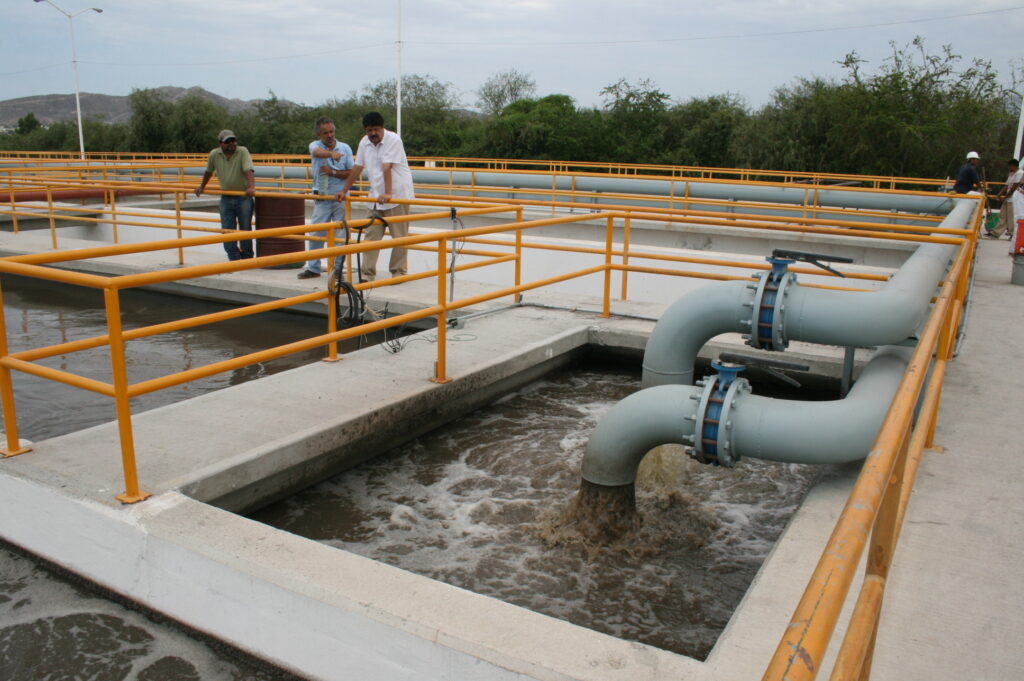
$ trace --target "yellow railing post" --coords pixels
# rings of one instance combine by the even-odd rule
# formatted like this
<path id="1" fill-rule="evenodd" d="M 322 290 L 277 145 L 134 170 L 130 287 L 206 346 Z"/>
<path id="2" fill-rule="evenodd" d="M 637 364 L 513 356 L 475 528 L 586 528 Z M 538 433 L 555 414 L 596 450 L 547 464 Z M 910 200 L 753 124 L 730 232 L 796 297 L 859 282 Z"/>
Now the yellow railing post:
<path id="1" fill-rule="evenodd" d="M 628 297 L 627 295 L 629 255 L 630 239 L 631 216 L 624 217 L 622 261 L 623 268 L 621 276 L 621 292 L 620 301 L 626 301 Z"/>
<path id="2" fill-rule="evenodd" d="M 176 233 L 178 241 L 182 239 L 183 228 L 181 212 L 181 202 L 183 198 L 184 192 L 174 191 L 175 205 Z M 180 246 L 178 248 L 178 265 L 184 265 L 184 248 Z"/>
<path id="3" fill-rule="evenodd" d="M 514 286 L 518 288 L 521 284 L 522 258 L 522 229 L 518 227 L 515 231 L 515 250 L 514 273 Z M 516 222 L 520 224 L 523 220 L 523 210 L 521 206 L 516 209 Z M 513 294 L 513 304 L 518 303 L 522 294 L 519 292 Z"/>
<path id="4" fill-rule="evenodd" d="M 5 457 L 12 457 L 30 451 L 31 447 L 22 447 L 17 426 L 15 403 L 10 369 L 3 365 L 0 369 L 0 404 L 2 402 L 3 418 L 6 441 L 5 445 L 0 451 Z M 0 357 L 6 357 L 8 353 L 8 348 L 5 317 L 2 296 L 2 290 L 0 290 Z"/>
<path id="5" fill-rule="evenodd" d="M 121 502 L 126 504 L 140 502 L 151 495 L 139 490 L 135 456 L 125 357 L 125 349 L 119 302 L 119 290 L 115 288 L 105 288 L 104 293 L 110 350 L 115 403 L 120 439 L 125 485 L 125 493 L 116 497 Z"/>
<path id="6" fill-rule="evenodd" d="M 353 274 L 353 254 L 347 254 L 345 266 L 347 280 L 351 282 L 354 281 Z M 344 198 L 344 206 L 343 211 L 344 219 L 347 225 L 351 223 L 351 202 L 349 197 L 347 194 Z"/>
<path id="7" fill-rule="evenodd" d="M 52 191 L 52 187 L 48 184 L 46 188 L 49 222 L 52 245 L 53 249 L 57 250 L 57 240 L 55 228 L 55 221 L 53 200 Z"/>
<path id="8" fill-rule="evenodd" d="M 437 357 L 434 375 L 430 380 L 436 383 L 448 383 L 451 379 L 446 376 L 446 350 L 447 308 L 448 304 L 447 297 L 447 238 L 441 237 L 438 241 L 437 251 L 438 255 L 437 272 L 437 287 L 439 311 L 437 315 Z"/>
<path id="9" fill-rule="evenodd" d="M 119 243 L 118 236 L 118 230 L 117 211 L 115 190 L 111 189 L 110 192 L 110 203 L 112 234 L 113 243 Z"/>
<path id="10" fill-rule="evenodd" d="M 11 176 L 8 172 L 9 194 L 13 233 L 17 234 L 19 230 L 17 211 L 16 205 L 14 188 L 11 182 Z"/>
<path id="11" fill-rule="evenodd" d="M 337 308 L 336 301 L 339 300 L 341 284 L 341 274 L 335 279 L 334 275 L 336 256 L 330 256 L 327 261 L 327 272 L 328 292 L 333 287 L 335 292 L 333 299 L 329 296 L 327 300 L 328 311 L 327 315 L 328 323 L 328 333 L 334 334 L 337 330 Z M 328 356 L 322 359 L 325 361 L 334 362 L 339 360 L 338 351 L 338 341 L 328 343 Z M 327 239 L 326 244 L 328 248 L 333 248 L 335 244 L 335 233 L 338 226 L 332 226 L 326 230 Z"/>
<path id="12" fill-rule="evenodd" d="M 603 304 L 602 317 L 606 318 L 610 317 L 610 298 L 612 263 L 612 253 L 614 222 L 614 218 L 610 215 L 606 220 L 605 256 L 604 271 Z"/>

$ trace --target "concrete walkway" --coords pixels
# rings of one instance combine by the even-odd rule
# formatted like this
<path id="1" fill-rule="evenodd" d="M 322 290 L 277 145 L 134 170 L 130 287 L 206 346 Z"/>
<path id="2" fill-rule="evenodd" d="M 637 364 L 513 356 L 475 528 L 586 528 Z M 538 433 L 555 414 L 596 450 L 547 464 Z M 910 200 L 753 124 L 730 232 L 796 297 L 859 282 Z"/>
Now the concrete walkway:
<path id="1" fill-rule="evenodd" d="M 356 427 L 426 428 L 435 410 L 471 408 L 478 385 L 499 392 L 587 343 L 639 350 L 652 323 L 623 317 L 603 321 L 584 311 L 598 308 L 595 298 L 557 298 L 577 311 L 522 308 L 481 318 L 468 327 L 476 340 L 451 353 L 449 374 L 457 380 L 441 391 L 425 381 L 433 352 L 427 343 L 414 344 L 386 365 L 364 350 L 337 364 L 307 367 L 218 393 L 216 411 L 211 396 L 142 414 L 135 420 L 145 487 L 156 497 L 126 510 L 111 500 L 120 483 L 115 430 L 110 424 L 42 443 L 34 454 L 2 462 L 0 488 L 9 508 L 0 518 L 0 534 L 98 582 L 313 678 L 336 678 L 338 655 L 350 660 L 350 678 L 426 678 L 415 670 L 430 668 L 437 679 L 759 680 L 846 497 L 855 470 L 815 488 L 792 522 L 706 663 L 607 637 L 278 532 L 229 513 L 264 495 L 268 479 L 284 491 L 335 466 L 315 453 L 346 446 L 355 458 L 381 445 Z M 945 450 L 924 456 L 886 594 L 872 678 L 982 681 L 1024 678 L 1024 588 L 1020 566 L 1024 556 L 1024 477 L 1015 436 L 1017 377 L 1024 375 L 1024 360 L 1013 352 L 1012 334 L 1024 324 L 1024 287 L 1011 285 L 1007 241 L 982 240 L 966 340 L 947 377 L 936 440 Z M 209 287 L 230 294 L 276 297 L 321 288 L 322 280 L 296 281 L 294 271 L 260 271 L 207 278 Z M 400 307 L 432 300 L 431 281 L 381 289 L 379 298 Z M 110 259 L 98 270 L 115 275 L 166 265 L 167 255 L 142 254 Z M 268 423 L 280 437 L 270 442 L 256 432 L 230 433 L 230 412 Z M 18 244 L 3 233 L 0 254 L 46 250 L 45 235 L 22 235 Z M 618 313 L 657 317 L 662 305 L 619 305 Z M 352 398 L 342 413 L 335 402 L 341 385 Z M 537 292 L 529 300 L 545 304 L 557 301 Z M 814 353 L 815 348 L 794 346 L 795 353 Z M 281 408 L 303 402 L 303 411 Z"/>
<path id="2" fill-rule="evenodd" d="M 979 239 L 979 255 L 966 338 L 955 361 L 948 367 L 935 441 L 944 451 L 925 452 L 886 591 L 872 679 L 994 681 L 1024 678 L 1024 475 L 1021 439 L 1021 378 L 1024 374 L 1024 358 L 1015 341 L 1024 330 L 1024 287 L 1010 284 L 1012 258 L 1007 256 L 1008 241 Z"/>

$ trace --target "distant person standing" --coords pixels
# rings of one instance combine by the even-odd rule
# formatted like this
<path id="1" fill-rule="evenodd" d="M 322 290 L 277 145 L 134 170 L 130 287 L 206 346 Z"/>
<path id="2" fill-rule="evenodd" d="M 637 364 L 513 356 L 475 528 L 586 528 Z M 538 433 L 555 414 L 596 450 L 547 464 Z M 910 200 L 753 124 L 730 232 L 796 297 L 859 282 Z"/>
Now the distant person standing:
<path id="1" fill-rule="evenodd" d="M 230 130 L 225 129 L 218 134 L 219 146 L 209 153 L 207 167 L 200 184 L 195 191 L 197 197 L 201 195 L 212 176 L 216 173 L 222 190 L 244 192 L 243 196 L 221 194 L 219 208 L 222 230 L 251 230 L 255 191 L 254 166 L 249 152 L 245 146 L 238 146 L 235 134 Z M 224 248 L 230 261 L 252 258 L 254 254 L 251 240 L 223 242 Z"/>
<path id="2" fill-rule="evenodd" d="M 977 166 L 980 161 L 980 157 L 976 151 L 970 151 L 966 156 L 965 162 L 959 170 L 953 188 L 953 192 L 961 194 L 966 194 L 980 188 L 981 180 L 978 173 Z"/>
<path id="3" fill-rule="evenodd" d="M 396 133 L 384 129 L 384 118 L 379 112 L 369 112 L 363 118 L 364 135 L 358 146 L 355 165 L 351 169 L 344 185 L 337 195 L 338 201 L 342 200 L 352 184 L 359 179 L 364 168 L 368 173 L 370 184 L 369 196 L 376 200 L 375 213 L 386 218 L 409 214 L 409 205 L 391 203 L 392 199 L 415 199 L 411 172 L 402 140 Z M 407 248 L 393 248 L 389 264 L 390 272 L 393 278 L 407 274 Z M 362 281 L 374 281 L 379 251 L 367 251 L 362 256 L 361 277 Z M 408 223 L 403 222 L 388 223 L 388 228 L 393 239 L 408 236 Z M 365 231 L 367 241 L 383 239 L 385 225 L 375 223 Z"/>
<path id="4" fill-rule="evenodd" d="M 1024 171 L 1020 171 L 1018 159 L 1009 159 L 1008 164 L 1008 176 L 1004 188 L 996 195 L 996 199 L 1003 201 L 999 214 L 998 221 L 994 229 L 987 231 L 986 236 L 998 239 L 1006 232 L 1012 238 L 1014 229 L 1015 219 L 1024 217 L 1024 213 L 1018 212 L 1014 204 L 1021 202 L 1014 198 L 1021 193 L 1017 190 L 1024 178 Z"/>
<path id="5" fill-rule="evenodd" d="M 1020 176 L 1020 180 L 1013 189 L 1009 191 L 1009 196 L 1007 200 L 1012 201 L 1014 218 L 1016 220 L 1024 219 L 1024 170 L 1021 170 Z M 1009 236 L 1012 240 L 1014 237 L 1014 226 L 1012 222 L 1008 229 Z"/>
<path id="6" fill-rule="evenodd" d="M 340 193 L 354 163 L 352 151 L 349 145 L 335 140 L 336 126 L 330 118 L 322 117 L 316 121 L 315 130 L 318 139 L 310 143 L 309 148 L 312 165 L 313 185 L 313 194 L 334 195 Z M 311 219 L 312 223 L 340 222 L 343 217 L 343 205 L 335 200 L 316 200 Z M 305 268 L 297 275 L 299 279 L 317 278 L 322 274 L 321 260 L 317 258 L 307 262 Z M 324 248 L 323 242 L 309 240 L 307 250 Z M 326 231 L 317 231 L 312 234 L 318 236 L 326 236 Z"/>

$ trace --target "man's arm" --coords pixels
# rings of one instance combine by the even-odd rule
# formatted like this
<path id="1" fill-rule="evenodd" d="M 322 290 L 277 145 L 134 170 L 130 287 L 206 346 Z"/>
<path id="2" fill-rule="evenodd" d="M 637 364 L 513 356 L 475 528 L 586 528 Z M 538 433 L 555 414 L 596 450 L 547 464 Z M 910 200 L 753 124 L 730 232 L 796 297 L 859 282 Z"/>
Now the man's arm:
<path id="1" fill-rule="evenodd" d="M 203 176 L 200 185 L 195 189 L 195 194 L 198 198 L 202 194 L 208 182 L 212 177 L 213 173 L 209 171 L 206 171 Z"/>
<path id="2" fill-rule="evenodd" d="M 342 201 L 350 188 L 361 176 L 363 169 L 363 165 L 355 164 L 347 171 L 337 171 L 338 173 L 345 173 L 346 181 L 343 187 L 336 195 L 338 201 Z"/>
<path id="3" fill-rule="evenodd" d="M 384 163 L 382 167 L 384 184 L 384 190 L 382 194 L 377 197 L 377 203 L 389 203 L 392 196 L 392 168 L 394 164 L 390 163 Z"/>
<path id="4" fill-rule="evenodd" d="M 321 147 L 315 147 L 311 149 L 311 156 L 319 158 L 330 158 L 336 161 L 342 159 L 342 154 L 340 150 L 336 149 L 332 150 Z"/>
<path id="5" fill-rule="evenodd" d="M 247 185 L 245 192 L 246 196 L 254 196 L 255 192 L 254 170 L 249 170 L 245 173 Z"/>

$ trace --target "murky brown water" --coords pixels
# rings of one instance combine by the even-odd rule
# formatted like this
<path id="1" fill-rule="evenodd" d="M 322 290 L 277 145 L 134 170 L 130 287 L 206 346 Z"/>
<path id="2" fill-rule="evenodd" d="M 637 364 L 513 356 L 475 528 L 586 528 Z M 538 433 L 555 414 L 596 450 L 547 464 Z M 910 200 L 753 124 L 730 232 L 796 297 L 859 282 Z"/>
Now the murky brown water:
<path id="1" fill-rule="evenodd" d="M 0 680 L 191 681 L 292 681 L 298 677 L 256 663 L 107 598 L 102 592 L 75 583 L 0 545 Z M 327 326 L 323 318 L 294 314 L 275 313 L 128 343 L 128 369 L 131 382 L 148 379 L 322 333 Z M 5 319 L 11 351 L 74 340 L 107 333 L 100 293 L 4 275 L 2 282 Z M 21 437 L 38 441 L 114 419 L 113 401 L 107 398 L 16 372 L 13 376 Z M 325 353 L 314 350 L 146 395 L 131 401 L 135 413 L 319 360 Z M 126 329 L 211 312 L 227 306 L 144 292 L 126 292 L 121 302 Z M 53 358 L 42 363 L 104 381 L 111 380 L 107 353 L 92 351 Z M 357 340 L 343 348 L 353 350 Z"/>
<path id="2" fill-rule="evenodd" d="M 274 312 L 126 343 L 126 363 L 130 382 L 138 382 L 325 333 L 326 319 L 309 315 Z M 1 279 L 5 319 L 10 352 L 105 334 L 107 329 L 101 292 L 6 275 Z M 113 399 L 19 372 L 13 373 L 20 436 L 32 440 L 45 439 L 116 419 Z M 131 403 L 133 414 L 317 361 L 326 354 L 321 348 L 242 368 L 134 398 Z M 228 309 L 233 306 L 134 290 L 123 293 L 121 304 L 125 330 Z M 109 351 L 97 349 L 49 358 L 38 363 L 109 383 L 111 379 Z M 370 341 L 351 339 L 340 344 L 344 353 L 371 342 L 380 342 L 380 335 Z"/>
<path id="3" fill-rule="evenodd" d="M 92 589 L 50 572 L 19 553 L 0 547 L 0 679 L 16 681 L 302 681 L 297 677 L 241 657 L 219 645 L 196 638 L 165 622 L 156 621 Z"/>
<path id="4" fill-rule="evenodd" d="M 631 515 L 628 500 L 613 523 L 620 539 L 608 544 L 580 535 L 566 517 L 577 497 L 581 459 L 588 437 L 601 416 L 617 401 L 639 388 L 637 375 L 620 369 L 568 371 L 537 383 L 428 436 L 252 515 L 256 520 L 423 575 L 625 639 L 637 641 L 702 659 L 707 655 L 779 534 L 819 470 L 811 467 L 744 460 L 736 470 L 701 466 L 669 446 L 644 460 L 636 490 L 636 517 Z"/>

